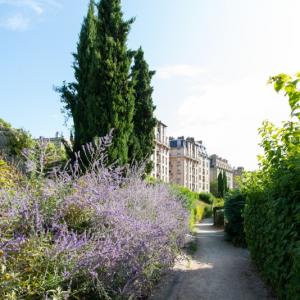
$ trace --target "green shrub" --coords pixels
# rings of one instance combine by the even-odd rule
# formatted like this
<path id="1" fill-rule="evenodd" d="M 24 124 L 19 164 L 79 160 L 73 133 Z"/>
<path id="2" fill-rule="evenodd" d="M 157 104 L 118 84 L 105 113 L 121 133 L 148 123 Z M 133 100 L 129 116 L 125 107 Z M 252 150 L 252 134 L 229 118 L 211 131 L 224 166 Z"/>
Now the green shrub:
<path id="1" fill-rule="evenodd" d="M 204 204 L 203 206 L 200 202 L 196 202 L 198 203 L 195 203 L 193 208 L 192 209 L 190 214 L 189 225 L 190 230 L 193 231 L 193 228 L 196 223 L 201 221 L 203 217 L 204 213 Z"/>
<path id="2" fill-rule="evenodd" d="M 245 244 L 244 221 L 243 212 L 245 205 L 246 196 L 239 190 L 232 190 L 227 193 L 225 197 L 224 211 L 225 217 L 225 231 L 228 237 L 235 245 L 239 245 L 244 246 Z"/>
<path id="3" fill-rule="evenodd" d="M 205 192 L 201 192 L 200 194 L 199 192 L 199 200 L 204 202 L 208 204 L 212 204 L 214 200 L 214 196 L 210 193 Z"/>
<path id="4" fill-rule="evenodd" d="M 180 186 L 181 185 L 172 184 L 171 187 L 172 190 L 175 194 L 180 200 L 185 208 L 186 208 L 190 211 L 192 208 L 193 210 L 194 205 L 198 200 L 199 196 L 198 193 L 193 192 L 187 188 Z"/>
<path id="5" fill-rule="evenodd" d="M 180 199 L 186 209 L 190 212 L 189 227 L 191 231 L 193 231 L 194 225 L 200 222 L 204 218 L 208 218 L 212 216 L 212 204 L 221 205 L 223 207 L 224 203 L 223 199 L 219 199 L 215 198 L 212 194 L 204 192 L 200 193 L 193 192 L 187 188 L 180 186 L 176 185 L 172 185 L 172 188 L 177 197 Z"/>
<path id="6" fill-rule="evenodd" d="M 203 218 L 208 218 L 212 217 L 212 206 L 210 205 L 205 205 L 204 208 L 204 214 Z"/>
<path id="7" fill-rule="evenodd" d="M 32 148 L 34 146 L 34 142 L 29 133 L 22 129 L 13 129 L 11 132 L 10 138 L 8 147 L 9 145 L 10 154 L 17 156 L 20 156 L 22 152 L 23 148 L 24 149 Z"/>
<path id="8" fill-rule="evenodd" d="M 222 208 L 224 207 L 224 199 L 222 198 L 214 198 L 213 205 L 213 207 L 217 207 Z"/>
<path id="9" fill-rule="evenodd" d="M 0 189 L 3 188 L 12 188 L 20 181 L 21 177 L 21 176 L 17 170 L 11 166 L 5 161 L 0 157 Z"/>
<path id="10" fill-rule="evenodd" d="M 60 257 L 54 257 L 51 259 L 44 253 L 51 248 L 51 236 L 43 236 L 39 237 L 35 236 L 23 243 L 19 251 L 11 252 L 10 259 L 6 259 L 0 255 L 0 264 L 1 268 L 0 273 L 0 295 L 1 299 L 21 299 L 16 296 L 19 295 L 27 295 L 27 299 L 42 299 L 47 291 L 54 290 L 63 284 L 64 280 L 62 273 L 63 271 L 63 264 Z"/>
<path id="11" fill-rule="evenodd" d="M 297 87 L 300 78 L 300 74 L 294 79 L 286 75 L 282 74 L 271 79 L 275 84 L 275 89 L 278 91 L 283 89 L 288 96 L 291 109 L 291 119 L 278 128 L 269 122 L 264 122 L 263 127 L 260 131 L 262 139 L 261 145 L 264 150 L 264 155 L 260 160 L 260 170 L 250 174 L 246 174 L 242 182 L 241 189 L 246 195 L 246 201 L 244 217 L 245 231 L 247 244 L 253 258 L 266 281 L 271 284 L 279 299 L 300 300 L 300 195 L 299 191 L 300 183 L 300 92 Z"/>

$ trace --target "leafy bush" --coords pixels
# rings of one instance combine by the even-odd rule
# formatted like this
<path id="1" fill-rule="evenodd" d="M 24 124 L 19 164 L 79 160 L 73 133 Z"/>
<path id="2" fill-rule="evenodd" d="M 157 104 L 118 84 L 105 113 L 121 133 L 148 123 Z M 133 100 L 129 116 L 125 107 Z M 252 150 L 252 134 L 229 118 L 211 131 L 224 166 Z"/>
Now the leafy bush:
<path id="1" fill-rule="evenodd" d="M 151 185 L 141 180 L 139 174 L 127 170 L 128 177 L 124 177 L 125 170 L 106 166 L 104 149 L 108 139 L 101 139 L 96 150 L 92 150 L 93 158 L 85 174 L 81 173 L 77 163 L 65 171 L 52 174 L 51 179 L 42 178 L 24 187 L 17 187 L 13 193 L 0 189 L 0 299 L 133 299 L 145 297 L 162 272 L 172 265 L 184 241 L 188 225 L 188 215 L 180 202 L 166 185 L 160 184 Z"/>
<path id="2" fill-rule="evenodd" d="M 213 203 L 213 207 L 217 207 L 222 208 L 224 207 L 224 199 L 222 198 L 214 198 Z"/>
<path id="3" fill-rule="evenodd" d="M 282 127 L 278 128 L 269 122 L 265 122 L 260 132 L 262 137 L 261 145 L 265 151 L 260 160 L 260 170 L 246 176 L 243 181 L 242 190 L 247 196 L 245 210 L 245 228 L 247 244 L 252 256 L 264 277 L 272 286 L 280 299 L 299 299 L 300 291 L 300 206 L 299 198 L 300 176 L 300 92 L 297 87 L 300 77 L 298 73 L 295 79 L 286 75 L 282 74 L 271 79 L 277 91 L 284 90 L 288 97 L 291 108 L 291 120 L 283 123 Z"/>
<path id="4" fill-rule="evenodd" d="M 200 194 L 201 194 L 205 196 L 203 197 L 214 199 L 214 197 L 209 193 L 197 193 L 192 191 L 187 188 L 177 185 L 172 185 L 172 189 L 175 194 L 180 200 L 185 208 L 189 211 L 190 215 L 189 220 L 189 226 L 191 233 L 194 229 L 195 224 L 200 222 L 203 218 L 210 217 L 211 217 L 212 213 L 212 207 L 204 201 L 199 201 L 199 199 L 202 200 Z"/>
<path id="5" fill-rule="evenodd" d="M 212 206 L 210 205 L 205 204 L 204 207 L 204 213 L 203 218 L 208 218 L 212 217 Z"/>
<path id="6" fill-rule="evenodd" d="M 66 153 L 63 148 L 59 148 L 52 143 L 48 139 L 42 138 L 37 140 L 32 147 L 26 148 L 23 149 L 22 154 L 23 159 L 25 159 L 26 171 L 31 174 L 32 177 L 46 176 L 51 172 L 53 168 L 59 168 L 66 163 Z"/>
<path id="7" fill-rule="evenodd" d="M 11 188 L 15 186 L 21 178 L 21 177 L 17 170 L 11 166 L 5 161 L 0 157 L 0 189 L 3 188 Z"/>
<path id="8" fill-rule="evenodd" d="M 20 156 L 22 152 L 23 149 L 27 148 L 31 148 L 34 146 L 34 142 L 30 134 L 26 131 L 22 129 L 16 129 L 12 127 L 9 123 L 0 118 L 0 131 L 2 128 L 5 132 L 5 136 L 7 140 L 7 144 L 6 146 L 8 149 L 8 154 L 15 156 Z"/>
<path id="9" fill-rule="evenodd" d="M 189 225 L 190 231 L 193 231 L 194 227 L 195 224 L 201 222 L 203 218 L 206 218 L 211 217 L 212 213 L 212 211 L 211 206 L 203 202 L 199 201 L 197 201 L 191 211 L 189 222 Z"/>
<path id="10" fill-rule="evenodd" d="M 198 200 L 199 198 L 199 194 L 188 189 L 188 188 L 181 186 L 173 184 L 172 186 L 172 190 L 173 190 L 177 197 L 179 197 L 182 203 L 189 211 L 193 208 L 195 204 Z"/>
<path id="11" fill-rule="evenodd" d="M 24 149 L 32 148 L 34 146 L 34 142 L 29 133 L 26 131 L 22 129 L 13 129 L 11 132 L 9 141 L 9 145 L 10 154 L 17 156 L 20 156 L 22 152 L 23 148 Z"/>
<path id="12" fill-rule="evenodd" d="M 203 218 L 204 214 L 205 206 L 203 205 L 199 202 L 196 202 L 191 212 L 190 218 L 189 221 L 189 227 L 192 232 L 194 225 L 198 222 L 200 222 Z"/>
<path id="13" fill-rule="evenodd" d="M 205 192 L 201 192 L 200 194 L 199 192 L 199 200 L 200 200 L 208 204 L 212 204 L 214 200 L 214 196 L 210 193 Z"/>
<path id="14" fill-rule="evenodd" d="M 224 211 L 225 217 L 225 231 L 228 237 L 235 245 L 239 245 L 244 246 L 245 244 L 244 221 L 243 212 L 245 206 L 246 196 L 239 190 L 231 190 L 226 194 L 225 199 Z"/>

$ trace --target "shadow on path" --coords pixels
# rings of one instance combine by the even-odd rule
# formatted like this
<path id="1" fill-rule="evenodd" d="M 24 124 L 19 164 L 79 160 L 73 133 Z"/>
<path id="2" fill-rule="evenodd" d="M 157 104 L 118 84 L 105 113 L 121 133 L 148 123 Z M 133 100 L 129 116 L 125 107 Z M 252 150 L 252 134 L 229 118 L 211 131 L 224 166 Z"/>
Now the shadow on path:
<path id="1" fill-rule="evenodd" d="M 250 259 L 248 251 L 245 249 L 235 247 L 224 239 L 224 233 L 223 229 L 215 228 L 212 223 L 212 219 L 206 219 L 202 223 L 197 225 L 195 229 L 198 249 L 194 255 L 189 259 L 182 259 L 177 262 L 173 270 L 164 277 L 150 299 L 155 300 L 202 300 L 253 300 L 274 299 L 265 287 Z"/>

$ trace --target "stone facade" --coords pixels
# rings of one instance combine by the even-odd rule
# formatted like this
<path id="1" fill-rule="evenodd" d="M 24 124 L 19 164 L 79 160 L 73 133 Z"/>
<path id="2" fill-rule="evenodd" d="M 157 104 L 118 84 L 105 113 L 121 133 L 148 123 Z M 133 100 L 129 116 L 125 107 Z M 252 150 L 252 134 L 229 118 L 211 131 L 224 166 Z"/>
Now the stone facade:
<path id="1" fill-rule="evenodd" d="M 218 176 L 220 172 L 225 172 L 225 173 L 227 177 L 228 188 L 231 189 L 233 188 L 233 169 L 226 159 L 219 157 L 215 154 L 214 154 L 210 156 L 210 182 L 217 181 Z"/>
<path id="2" fill-rule="evenodd" d="M 192 138 L 188 138 L 180 137 L 176 139 L 170 137 L 170 181 L 177 184 L 188 188 L 193 191 L 198 192 L 204 191 L 209 193 L 209 159 L 206 150 L 201 141 L 197 142 Z"/>
<path id="3" fill-rule="evenodd" d="M 153 177 L 158 180 L 160 180 L 167 183 L 169 182 L 169 141 L 166 133 L 167 129 L 166 125 L 159 121 L 156 127 L 155 128 L 155 142 L 154 140 L 155 145 L 153 154 L 151 157 L 151 159 L 153 163 L 153 169 L 151 175 Z"/>

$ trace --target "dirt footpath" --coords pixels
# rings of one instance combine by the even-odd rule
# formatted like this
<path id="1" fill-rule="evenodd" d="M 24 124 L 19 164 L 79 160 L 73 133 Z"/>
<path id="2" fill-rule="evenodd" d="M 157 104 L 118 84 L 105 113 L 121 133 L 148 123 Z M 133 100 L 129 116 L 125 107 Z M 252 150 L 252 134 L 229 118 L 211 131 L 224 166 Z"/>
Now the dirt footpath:
<path id="1" fill-rule="evenodd" d="M 177 263 L 173 270 L 165 276 L 158 287 L 152 295 L 151 300 L 236 300 L 251 300 L 274 299 L 265 287 L 250 259 L 249 252 L 245 249 L 235 247 L 228 242 L 224 240 L 224 231 L 213 227 L 211 220 L 204 220 L 201 224 L 197 226 L 197 240 L 198 248 L 196 253 L 189 260 L 185 259 Z"/>

